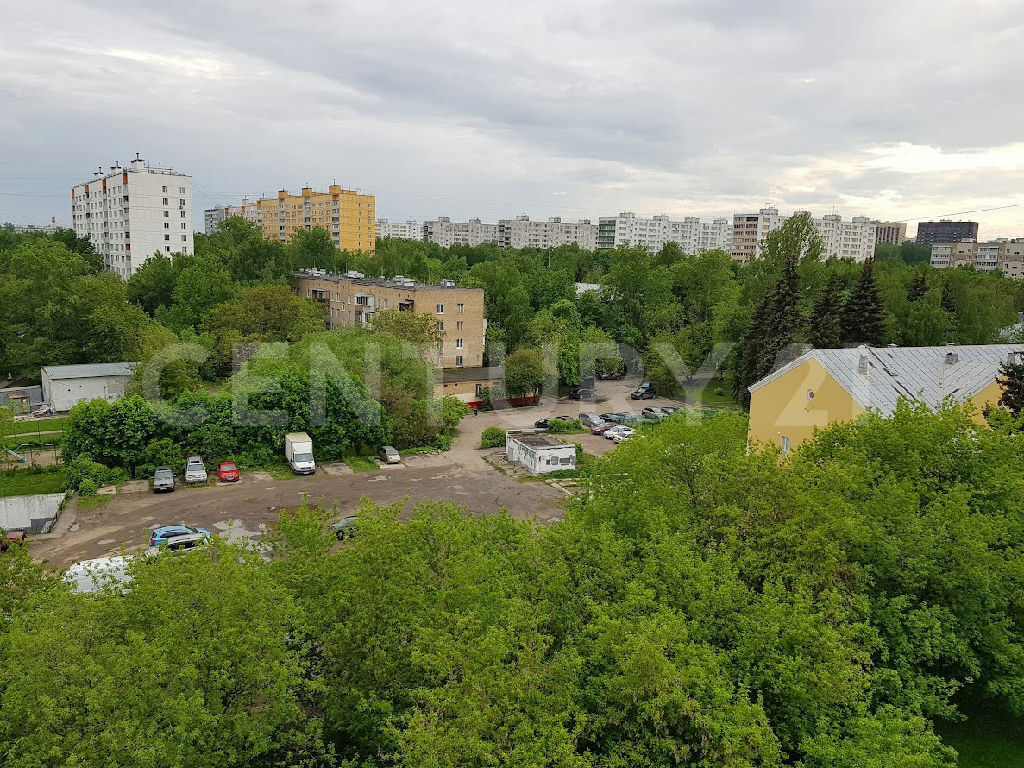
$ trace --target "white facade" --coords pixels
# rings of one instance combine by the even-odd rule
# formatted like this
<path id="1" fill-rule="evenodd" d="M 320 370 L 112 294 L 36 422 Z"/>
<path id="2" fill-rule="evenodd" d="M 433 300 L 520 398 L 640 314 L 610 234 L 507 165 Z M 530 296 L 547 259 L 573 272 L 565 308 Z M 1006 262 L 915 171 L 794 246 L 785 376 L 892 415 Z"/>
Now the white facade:
<path id="1" fill-rule="evenodd" d="M 71 365 L 63 366 L 49 366 L 41 368 L 41 377 L 44 402 L 55 411 L 62 412 L 70 411 L 76 403 L 99 399 L 113 402 L 122 396 L 135 368 L 138 364 L 133 362 L 121 363 Z"/>
<path id="2" fill-rule="evenodd" d="M 821 237 L 823 248 L 822 259 L 835 258 L 850 259 L 861 262 L 873 257 L 876 238 L 876 223 L 863 216 L 858 216 L 846 222 L 837 213 L 811 219 Z M 757 213 L 740 213 L 734 215 L 731 253 L 734 259 L 745 263 L 752 258 L 760 256 L 763 243 L 768 234 L 779 229 L 791 217 L 780 215 L 776 207 L 761 208 Z M 794 215 L 804 212 L 796 211 Z"/>
<path id="3" fill-rule="evenodd" d="M 517 462 L 534 474 L 540 474 L 559 470 L 576 469 L 576 449 L 574 444 L 566 444 L 547 434 L 543 433 L 509 431 L 506 435 L 506 458 L 511 462 Z"/>
<path id="4" fill-rule="evenodd" d="M 72 221 L 76 235 L 89 238 L 98 252 L 103 255 L 105 267 L 127 279 L 148 259 L 157 253 L 169 256 L 176 253 L 194 253 L 191 176 L 170 169 L 149 167 L 145 161 L 137 156 L 126 168 L 117 165 L 110 167 L 109 172 L 98 170 L 91 181 L 72 187 Z"/>
<path id="5" fill-rule="evenodd" d="M 438 219 L 424 222 L 422 239 L 429 242 L 433 242 L 444 248 L 460 245 L 476 246 L 481 244 L 498 242 L 498 225 L 485 223 L 477 218 L 470 219 L 466 222 L 454 222 L 448 217 L 439 217 Z"/>
<path id="6" fill-rule="evenodd" d="M 244 198 L 239 205 L 220 205 L 213 208 L 204 210 L 204 232 L 208 235 L 215 233 L 222 222 L 229 218 L 238 216 L 252 223 L 260 224 L 261 218 L 257 203 Z"/>
<path id="7" fill-rule="evenodd" d="M 504 248 L 525 248 L 529 247 L 544 249 L 574 244 L 585 250 L 595 250 L 597 243 L 597 227 L 586 218 L 575 222 L 563 222 L 560 217 L 552 217 L 544 221 L 531 221 L 527 215 L 520 215 L 513 219 L 498 220 L 498 244 Z"/>
<path id="8" fill-rule="evenodd" d="M 684 253 L 694 255 L 710 250 L 731 250 L 733 228 L 728 219 L 722 218 L 706 221 L 693 217 L 686 217 L 681 220 L 672 219 L 666 215 L 658 215 L 650 218 L 638 217 L 634 212 L 623 212 L 615 217 L 603 217 L 599 220 L 597 248 L 608 249 L 623 246 L 642 246 L 653 252 L 657 252 L 669 242 L 677 243 Z"/>
<path id="9" fill-rule="evenodd" d="M 410 220 L 403 222 L 392 222 L 386 219 L 377 219 L 376 224 L 376 238 L 388 237 L 400 239 L 419 240 L 424 240 L 423 224 L 415 220 Z"/>

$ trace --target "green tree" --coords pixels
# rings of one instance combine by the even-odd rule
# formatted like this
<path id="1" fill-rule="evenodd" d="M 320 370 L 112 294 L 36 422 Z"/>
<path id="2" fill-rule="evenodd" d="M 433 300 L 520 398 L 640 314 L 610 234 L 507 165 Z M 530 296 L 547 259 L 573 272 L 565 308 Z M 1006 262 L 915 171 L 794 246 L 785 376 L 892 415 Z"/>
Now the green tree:
<path id="1" fill-rule="evenodd" d="M 999 401 L 1000 405 L 1008 409 L 1015 417 L 1019 417 L 1024 407 L 1024 362 L 1019 355 L 1015 355 L 1012 360 L 1005 361 L 1001 364 L 997 381 L 1002 389 L 1002 393 Z"/>
<path id="2" fill-rule="evenodd" d="M 346 268 L 345 257 L 335 246 L 329 233 L 323 227 L 314 227 L 307 230 L 298 230 L 293 233 L 289 247 L 292 254 L 292 262 L 296 268 L 312 268 L 323 269 L 335 273 L 344 272 Z"/>
<path id="3" fill-rule="evenodd" d="M 824 289 L 813 307 L 809 326 L 811 343 L 817 348 L 841 348 L 843 338 L 844 296 L 845 287 L 841 277 L 833 270 Z"/>
<path id="4" fill-rule="evenodd" d="M 515 398 L 539 394 L 544 383 L 545 377 L 545 370 L 543 354 L 539 349 L 521 348 L 507 357 L 504 366 L 505 390 L 508 397 Z"/>
<path id="5" fill-rule="evenodd" d="M 164 255 L 158 254 L 146 260 L 127 281 L 127 299 L 140 306 L 150 316 L 154 315 L 158 307 L 171 307 L 173 300 L 173 295 L 177 274 L 171 259 Z"/>
<path id="6" fill-rule="evenodd" d="M 907 291 L 907 300 L 910 302 L 915 302 L 923 298 L 927 293 L 929 289 L 925 272 L 920 271 L 915 273 Z"/>
<path id="7" fill-rule="evenodd" d="M 876 346 L 883 345 L 885 337 L 885 311 L 874 273 L 874 262 L 869 258 L 862 266 L 861 273 L 852 290 L 843 312 L 843 340 L 852 343 L 864 343 Z"/>
<path id="8" fill-rule="evenodd" d="M 371 324 L 372 329 L 377 332 L 390 334 L 396 338 L 418 345 L 435 347 L 442 343 L 445 337 L 445 332 L 441 330 L 436 319 L 432 315 L 410 312 L 405 312 L 394 309 L 387 309 L 374 312 L 372 317 Z"/>

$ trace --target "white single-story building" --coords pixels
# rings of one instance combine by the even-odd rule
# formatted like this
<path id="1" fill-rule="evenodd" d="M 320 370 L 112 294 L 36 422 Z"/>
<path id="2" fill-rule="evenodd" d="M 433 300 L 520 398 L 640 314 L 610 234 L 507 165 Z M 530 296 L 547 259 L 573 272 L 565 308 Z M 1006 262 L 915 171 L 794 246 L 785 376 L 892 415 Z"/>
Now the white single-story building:
<path id="1" fill-rule="evenodd" d="M 520 431 L 507 431 L 506 436 L 506 459 L 519 463 L 533 473 L 538 474 L 559 470 L 576 469 L 576 445 L 565 443 L 547 433 L 527 430 Z"/>
<path id="2" fill-rule="evenodd" d="M 68 412 L 77 403 L 98 398 L 113 402 L 122 396 L 136 366 L 137 362 L 117 362 L 60 366 L 48 366 L 41 369 L 43 399 L 55 412 Z"/>

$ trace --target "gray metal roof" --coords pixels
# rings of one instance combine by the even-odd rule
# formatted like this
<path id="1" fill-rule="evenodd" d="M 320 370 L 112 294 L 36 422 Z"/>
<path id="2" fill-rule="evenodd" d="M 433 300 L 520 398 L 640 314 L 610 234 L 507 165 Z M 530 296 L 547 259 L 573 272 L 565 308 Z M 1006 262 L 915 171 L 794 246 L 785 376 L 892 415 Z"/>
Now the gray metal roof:
<path id="1" fill-rule="evenodd" d="M 41 369 L 51 380 L 119 376 L 130 376 L 138 362 L 116 362 L 114 363 L 99 363 L 59 366 L 46 366 Z"/>
<path id="2" fill-rule="evenodd" d="M 995 344 L 991 345 L 956 345 L 925 347 L 866 347 L 810 350 L 762 379 L 748 389 L 752 392 L 779 378 L 810 359 L 816 359 L 833 379 L 848 392 L 862 407 L 875 409 L 887 415 L 893 412 L 899 399 L 916 400 L 936 409 L 947 398 L 960 403 L 971 398 L 996 379 L 1001 364 L 1007 361 L 1010 354 L 1024 352 L 1024 344 Z"/>
<path id="3" fill-rule="evenodd" d="M 504 366 L 486 366 L 484 367 L 471 367 L 440 369 L 435 369 L 435 380 L 444 383 L 454 383 L 484 381 L 499 381 L 504 379 Z"/>

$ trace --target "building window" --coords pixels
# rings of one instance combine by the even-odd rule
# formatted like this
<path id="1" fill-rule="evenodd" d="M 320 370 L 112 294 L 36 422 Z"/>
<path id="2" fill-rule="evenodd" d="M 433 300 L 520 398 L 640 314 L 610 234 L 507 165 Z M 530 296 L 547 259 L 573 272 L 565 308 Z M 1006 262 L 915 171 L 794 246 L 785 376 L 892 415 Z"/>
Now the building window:
<path id="1" fill-rule="evenodd" d="M 165 241 L 169 241 L 169 234 L 165 234 Z"/>
<path id="2" fill-rule="evenodd" d="M 164 197 L 163 199 L 162 197 L 162 203 L 164 206 L 168 205 L 168 198 Z M 166 191 L 166 188 L 163 190 Z"/>
<path id="3" fill-rule="evenodd" d="M 162 186 L 162 191 L 163 193 L 167 193 L 168 189 L 167 186 Z"/>
<path id="4" fill-rule="evenodd" d="M 170 217 L 169 216 L 169 212 L 165 210 L 162 215 L 166 218 Z"/>
<path id="5" fill-rule="evenodd" d="M 483 385 L 480 383 L 476 383 L 475 386 L 475 394 L 478 395 L 478 396 L 482 394 Z"/>
<path id="6" fill-rule="evenodd" d="M 439 331 L 444 331 L 444 325 L 443 321 L 439 321 L 437 325 Z"/>
<path id="7" fill-rule="evenodd" d="M 462 349 L 463 347 L 463 339 L 461 338 L 457 338 L 456 341 L 456 349 Z"/>
<path id="8" fill-rule="evenodd" d="M 169 228 L 169 223 L 167 222 L 164 223 L 164 228 L 167 229 Z"/>
<path id="9" fill-rule="evenodd" d="M 457 313 L 461 314 L 464 313 L 464 304 L 459 303 L 461 304 L 457 304 Z"/>
<path id="10" fill-rule="evenodd" d="M 437 304 L 436 307 L 436 314 L 444 314 L 444 304 Z"/>
<path id="11" fill-rule="evenodd" d="M 186 235 L 182 235 L 181 238 L 182 242 L 187 242 L 187 237 Z"/>
<path id="12" fill-rule="evenodd" d="M 781 445 L 783 453 L 790 453 L 790 438 L 787 436 L 783 436 L 781 439 Z"/>
<path id="13" fill-rule="evenodd" d="M 185 212 L 183 209 L 181 212 L 180 210 L 180 216 L 181 218 L 185 218 L 186 213 Z"/>
<path id="14" fill-rule="evenodd" d="M 458 367 L 462 367 L 463 365 L 463 356 L 459 355 L 457 356 L 456 357 L 456 366 Z"/>
<path id="15" fill-rule="evenodd" d="M 456 326 L 456 330 L 460 330 L 459 331 L 463 330 L 463 321 L 457 321 Z"/>

